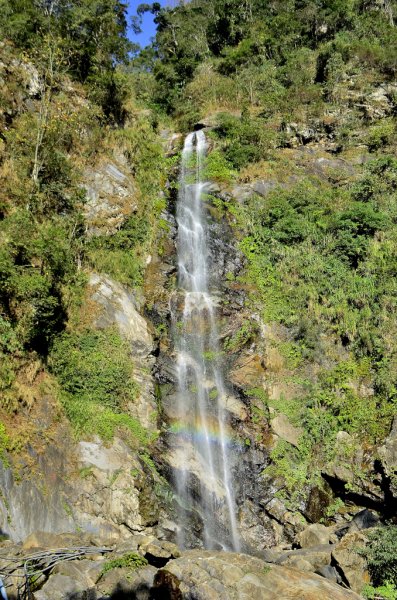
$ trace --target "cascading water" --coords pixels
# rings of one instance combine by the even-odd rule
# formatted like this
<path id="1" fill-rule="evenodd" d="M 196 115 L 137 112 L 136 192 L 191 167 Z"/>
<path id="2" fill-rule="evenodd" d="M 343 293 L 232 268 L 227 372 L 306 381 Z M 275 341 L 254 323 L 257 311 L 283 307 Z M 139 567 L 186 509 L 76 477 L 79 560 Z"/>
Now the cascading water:
<path id="1" fill-rule="evenodd" d="M 203 522 L 203 542 L 205 547 L 239 551 L 239 541 L 231 467 L 231 454 L 233 450 L 233 443 L 226 417 L 225 404 L 227 400 L 227 393 L 222 374 L 215 310 L 214 290 L 210 290 L 210 254 L 208 242 L 207 219 L 204 202 L 203 164 L 206 152 L 205 133 L 201 130 L 187 135 L 182 155 L 177 212 L 178 236 L 177 240 L 179 287 L 177 308 L 173 313 L 174 326 L 176 337 L 178 388 L 176 412 L 177 416 L 171 430 L 173 447 L 178 467 L 174 469 L 174 478 L 179 502 L 182 507 L 193 507 L 200 515 Z M 180 529 L 179 544 L 183 547 L 188 546 L 185 532 L 188 527 L 186 523 Z"/>

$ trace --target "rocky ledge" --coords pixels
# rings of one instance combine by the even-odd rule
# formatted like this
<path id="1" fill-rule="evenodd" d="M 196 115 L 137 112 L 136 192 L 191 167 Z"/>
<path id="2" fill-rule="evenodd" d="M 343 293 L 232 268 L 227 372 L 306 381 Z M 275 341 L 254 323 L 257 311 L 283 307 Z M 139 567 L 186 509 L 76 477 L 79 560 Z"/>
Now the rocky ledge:
<path id="1" fill-rule="evenodd" d="M 134 535 L 107 548 L 103 539 L 94 539 L 88 534 L 52 534 L 37 532 L 30 535 L 22 545 L 3 540 L 0 546 L 0 573 L 7 590 L 9 600 L 26 597 L 27 584 L 31 587 L 29 598 L 36 600 L 118 600 L 124 599 L 149 600 L 269 600 L 298 598 L 302 600 L 352 600 L 361 598 L 353 589 L 359 589 L 358 577 L 363 585 L 365 577 L 363 559 L 355 554 L 353 547 L 366 542 L 364 536 L 358 532 L 347 535 L 339 542 L 327 537 L 329 532 L 310 530 L 302 538 L 302 543 L 309 546 L 296 550 L 270 550 L 257 557 L 244 554 L 207 551 L 200 549 L 181 552 L 175 544 L 143 534 Z M 30 575 L 28 582 L 23 573 Z"/>

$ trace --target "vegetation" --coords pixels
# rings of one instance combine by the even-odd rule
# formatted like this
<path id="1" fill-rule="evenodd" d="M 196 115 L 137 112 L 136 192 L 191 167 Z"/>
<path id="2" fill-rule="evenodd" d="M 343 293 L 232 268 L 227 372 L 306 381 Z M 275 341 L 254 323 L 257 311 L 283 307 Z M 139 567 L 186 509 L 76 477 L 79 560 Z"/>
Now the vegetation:
<path id="1" fill-rule="evenodd" d="M 154 13 L 158 32 L 152 45 L 138 53 L 127 37 L 126 6 L 119 0 L 0 0 L 2 98 L 0 102 L 0 171 L 3 182 L 0 192 L 0 410 L 10 415 L 21 410 L 21 390 L 29 367 L 38 361 L 42 373 L 52 381 L 76 435 L 98 434 L 109 441 L 118 429 L 145 450 L 151 437 L 128 412 L 136 394 L 129 348 L 115 330 L 94 330 L 92 314 L 82 323 L 77 318 L 90 270 L 99 271 L 137 290 L 143 285 L 147 256 L 161 251 L 161 239 L 169 234 L 163 215 L 168 173 L 175 168 L 175 158 L 164 158 L 163 126 L 184 131 L 200 120 L 213 124 L 205 176 L 223 189 L 208 196 L 213 212 L 232 223 L 246 266 L 239 276 L 231 272 L 226 278 L 249 291 L 249 305 L 267 327 L 281 332 L 271 343 L 280 360 L 281 375 L 296 392 L 294 398 L 271 400 L 254 389 L 245 392 L 264 404 L 251 413 L 256 433 L 267 417 L 269 405 L 303 431 L 297 447 L 283 441 L 274 448 L 266 475 L 282 481 L 280 487 L 296 508 L 325 465 L 337 458 L 348 463 L 359 445 L 370 452 L 388 433 L 397 402 L 396 304 L 397 180 L 396 76 L 397 66 L 397 6 L 395 0 L 195 0 L 170 8 L 154 3 L 141 5 L 133 24 L 136 30 L 145 11 Z M 86 213 L 85 176 L 104 161 L 120 161 L 134 186 L 133 210 L 126 209 L 118 225 L 99 232 L 89 231 Z M 224 341 L 224 353 L 233 354 L 259 339 L 257 320 L 247 320 Z M 379 579 L 375 567 L 380 557 L 374 537 L 368 555 L 376 585 L 396 586 L 395 577 L 384 561 L 387 578 Z M 12 435 L 0 425 L 0 456 L 3 460 Z M 342 431 L 350 436 L 342 449 L 336 439 Z M 248 194 L 239 196 L 238 188 L 251 183 Z M 207 362 L 218 358 L 207 353 Z"/>
<path id="2" fill-rule="evenodd" d="M 149 441 L 148 432 L 129 413 L 137 391 L 132 374 L 130 350 L 115 331 L 93 331 L 93 317 L 87 308 L 84 324 L 79 317 L 89 270 L 94 269 L 136 289 L 142 284 L 145 261 L 162 226 L 159 216 L 165 205 L 162 194 L 167 166 L 157 132 L 158 117 L 143 111 L 134 96 L 132 76 L 124 68 L 135 49 L 127 37 L 126 6 L 118 0 L 86 0 L 79 2 L 17 0 L 1 0 L 0 9 L 2 99 L 0 105 L 0 171 L 3 183 L 0 200 L 0 411 L 23 413 L 27 400 L 42 397 L 48 371 L 56 378 L 55 386 L 65 413 L 70 420 L 77 435 L 98 434 L 109 440 L 117 429 L 124 430 L 137 445 L 146 446 Z M 84 216 L 86 200 L 84 184 L 86 175 L 105 160 L 125 160 L 134 184 L 134 209 L 123 215 L 120 228 L 110 233 L 91 234 Z M 29 376 L 36 364 L 43 377 Z"/>
<path id="3" fill-rule="evenodd" d="M 366 598 L 375 598 L 380 595 L 386 599 L 395 600 L 397 597 L 397 559 L 396 555 L 397 531 L 397 526 L 390 525 L 381 528 L 377 528 L 368 534 L 369 541 L 365 548 L 361 552 L 367 560 L 373 586 L 367 586 L 364 591 Z"/>
<path id="4" fill-rule="evenodd" d="M 183 129 L 202 119 L 214 125 L 206 176 L 226 189 L 258 180 L 265 181 L 265 192 L 237 200 L 211 197 L 211 206 L 232 223 L 247 261 L 247 271 L 237 279 L 252 291 L 250 304 L 267 325 L 288 332 L 274 344 L 285 372 L 297 390 L 296 399 L 272 401 L 272 409 L 285 413 L 303 432 L 298 448 L 282 443 L 274 450 L 269 474 L 286 478 L 288 491 L 303 495 L 317 478 L 323 466 L 338 457 L 348 464 L 360 444 L 371 449 L 387 435 L 396 406 L 395 312 L 396 308 L 395 272 L 397 164 L 394 157 L 397 146 L 395 89 L 387 85 L 396 79 L 397 3 L 353 0 L 347 2 L 311 0 L 281 2 L 250 0 L 242 4 L 234 0 L 194 0 L 172 8 L 160 8 L 157 4 L 141 5 L 140 14 L 151 9 L 158 27 L 155 43 L 131 63 L 135 78 L 145 76 L 145 92 L 153 109 L 173 115 Z M 245 324 L 224 343 L 225 352 L 237 352 L 257 336 L 255 329 Z M 352 447 L 340 449 L 335 438 L 340 430 L 349 433 Z M 309 152 L 332 165 L 322 173 L 313 166 Z M 294 147 L 310 145 L 310 151 L 300 159 Z M 360 154 L 366 155 L 365 166 L 358 165 Z M 390 90 L 379 100 L 382 89 Z M 343 163 L 352 166 L 343 173 Z"/>
<path id="5" fill-rule="evenodd" d="M 103 575 L 112 570 L 118 568 L 127 568 L 130 570 L 135 570 L 145 566 L 149 563 L 143 556 L 133 552 L 129 552 L 118 558 L 113 559 L 105 562 L 104 566 L 102 570 L 102 575 Z"/>

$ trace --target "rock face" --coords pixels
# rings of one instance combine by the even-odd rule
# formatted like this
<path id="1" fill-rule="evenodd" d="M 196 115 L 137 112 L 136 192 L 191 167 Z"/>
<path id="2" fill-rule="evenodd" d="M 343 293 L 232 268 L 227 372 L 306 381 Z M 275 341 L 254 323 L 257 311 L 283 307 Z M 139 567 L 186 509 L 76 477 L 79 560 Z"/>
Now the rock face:
<path id="1" fill-rule="evenodd" d="M 87 201 L 85 205 L 85 216 L 89 232 L 93 235 L 97 235 L 113 233 L 120 227 L 127 217 L 136 210 L 137 204 L 135 199 L 136 191 L 134 183 L 131 176 L 128 172 L 125 165 L 109 161 L 94 168 L 87 168 L 84 175 L 84 186 L 86 191 Z"/>
<path id="2" fill-rule="evenodd" d="M 119 537 L 120 533 L 143 531 L 148 526 L 153 526 L 157 522 L 156 513 L 152 518 L 145 516 L 141 501 L 150 503 L 155 512 L 158 505 L 154 494 L 150 487 L 155 485 L 139 460 L 134 453 L 130 451 L 122 441 L 116 438 L 110 447 L 105 447 L 99 439 L 92 442 L 80 442 L 78 446 L 80 471 L 86 474 L 83 489 L 76 495 L 76 499 L 73 505 L 73 510 L 79 523 L 84 529 L 99 532 L 105 537 Z M 143 487 L 150 492 L 147 499 L 141 492 Z"/>
<path id="3" fill-rule="evenodd" d="M 276 565 L 271 565 L 259 559 L 245 555 L 191 551 L 186 553 L 180 558 L 169 562 L 165 568 L 158 571 L 154 579 L 153 597 L 159 600 L 275 600 L 283 599 L 316 600 L 320 598 L 326 600 L 351 600 L 360 598 L 357 594 L 343 589 L 319 576 Z"/>
<path id="4" fill-rule="evenodd" d="M 165 485 L 139 457 L 137 453 L 128 448 L 122 440 L 115 438 L 110 446 L 106 447 L 99 439 L 78 443 L 75 447 L 67 435 L 57 451 L 51 447 L 47 448 L 46 456 L 35 468 L 41 469 L 33 480 L 26 479 L 20 483 L 15 481 L 11 469 L 0 468 L 0 478 L 2 493 L 0 501 L 0 530 L 16 541 L 24 540 L 31 532 L 39 530 L 50 533 L 86 531 L 112 542 L 132 532 L 150 531 L 159 522 L 161 507 L 154 489 Z M 73 462 L 68 464 L 61 460 L 62 449 Z M 51 493 L 46 493 L 45 485 L 52 481 Z"/>
<path id="5" fill-rule="evenodd" d="M 390 488 L 394 496 L 397 496 L 397 416 L 394 420 L 390 434 L 386 439 L 384 445 L 379 448 L 379 453 L 386 476 L 390 479 Z"/>
<path id="6" fill-rule="evenodd" d="M 72 440 L 69 428 L 63 423 L 54 428 L 52 417 L 59 409 L 48 400 L 48 404 L 42 403 L 41 412 L 36 418 L 42 431 L 51 431 L 51 437 L 45 451 L 40 453 L 29 448 L 29 471 L 32 476 L 25 476 L 20 482 L 15 476 L 15 469 L 8 468 L 0 463 L 0 530 L 15 540 L 20 540 L 37 530 L 51 533 L 72 532 L 79 530 L 102 535 L 113 540 L 130 532 L 139 532 L 156 525 L 159 519 L 160 507 L 154 489 L 164 487 L 164 481 L 156 480 L 156 474 L 140 459 L 136 449 L 132 451 L 121 439 L 115 438 L 109 447 L 98 439 L 76 443 Z M 152 432 L 156 431 L 156 406 L 152 373 L 154 343 L 145 319 L 139 314 L 134 299 L 127 289 L 108 278 L 93 274 L 90 279 L 91 301 L 94 305 L 95 323 L 96 328 L 117 327 L 130 344 L 135 379 L 140 389 L 135 401 L 128 406 L 128 412 L 137 419 L 143 427 Z M 20 467 L 27 473 L 27 464 Z"/>
<path id="7" fill-rule="evenodd" d="M 32 531 L 40 530 L 52 532 L 74 531 L 75 525 L 70 512 L 64 509 L 68 504 L 67 498 L 70 488 L 65 483 L 63 476 L 68 469 L 65 444 L 68 437 L 68 431 L 60 428 L 53 444 L 47 447 L 45 454 L 40 455 L 30 448 L 30 468 L 31 476 L 19 481 L 17 470 L 5 465 L 0 460 L 0 528 L 1 532 L 8 535 L 14 540 L 21 540 L 28 536 Z M 43 421 L 43 432 L 47 429 L 45 421 Z M 53 410 L 52 406 L 48 405 L 47 410 Z"/>
<path id="8" fill-rule="evenodd" d="M 129 412 L 136 417 L 145 428 L 153 430 L 157 427 L 155 422 L 156 408 L 154 382 L 151 372 L 155 360 L 153 356 L 155 346 L 146 321 L 138 312 L 136 303 L 132 295 L 126 288 L 107 277 L 91 273 L 89 284 L 92 289 L 91 297 L 98 309 L 94 325 L 99 329 L 115 326 L 119 329 L 120 333 L 131 345 L 131 352 L 134 369 L 134 378 L 139 387 L 139 392 L 133 404 L 129 405 Z"/>

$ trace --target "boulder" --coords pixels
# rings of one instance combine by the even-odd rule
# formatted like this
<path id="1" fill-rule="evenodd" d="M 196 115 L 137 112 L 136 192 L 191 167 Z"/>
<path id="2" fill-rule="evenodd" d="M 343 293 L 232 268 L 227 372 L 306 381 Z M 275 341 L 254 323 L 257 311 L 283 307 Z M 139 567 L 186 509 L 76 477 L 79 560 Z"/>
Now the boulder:
<path id="1" fill-rule="evenodd" d="M 76 495 L 73 508 L 82 526 L 99 532 L 108 539 L 108 544 L 119 539 L 122 532 L 125 536 L 126 529 L 130 532 L 140 532 L 149 524 L 143 513 L 145 508 L 144 504 L 150 500 L 154 510 L 158 510 L 158 505 L 153 492 L 151 498 L 145 498 L 143 503 L 142 491 L 147 481 L 148 477 L 135 453 L 129 449 L 121 439 L 115 438 L 110 446 L 106 446 L 99 438 L 95 438 L 90 442 L 78 442 L 78 460 L 81 469 L 88 473 L 84 480 L 84 486 Z M 153 482 L 149 479 L 149 486 L 154 487 Z"/>
<path id="2" fill-rule="evenodd" d="M 352 532 L 343 537 L 341 541 L 332 552 L 332 557 L 336 567 L 341 574 L 343 579 L 349 586 L 353 590 L 360 593 L 364 585 L 370 581 L 364 558 L 357 553 L 358 548 L 365 546 L 367 539 L 364 535 L 358 532 Z"/>
<path id="3" fill-rule="evenodd" d="M 349 526 L 349 532 L 358 531 L 374 527 L 379 523 L 379 517 L 373 512 L 367 509 L 364 509 L 357 513 L 353 518 Z"/>
<path id="4" fill-rule="evenodd" d="M 298 446 L 299 440 L 303 433 L 303 429 L 295 426 L 291 424 L 287 416 L 281 413 L 271 420 L 271 427 L 274 433 L 280 438 L 286 441 L 294 446 Z"/>
<path id="5" fill-rule="evenodd" d="M 113 598 L 141 600 L 147 600 L 151 599 L 150 590 L 153 584 L 154 577 L 156 573 L 155 567 L 149 565 L 137 570 L 132 570 L 129 568 L 115 568 L 105 573 L 99 582 L 97 589 L 99 594 L 97 598 Z"/>
<path id="6" fill-rule="evenodd" d="M 282 599 L 317 600 L 321 598 L 325 600 L 359 600 L 359 596 L 353 592 L 344 589 L 318 575 L 267 563 L 257 558 L 248 555 L 197 550 L 193 550 L 184 553 L 181 558 L 169 562 L 165 568 L 158 571 L 154 579 L 152 598 L 159 600 L 234 600 L 278 600 Z"/>
<path id="7" fill-rule="evenodd" d="M 329 544 L 333 533 L 331 529 L 321 524 L 311 524 L 296 536 L 295 541 L 301 548 L 306 548 L 314 546 Z"/>
<path id="8" fill-rule="evenodd" d="M 73 561 L 66 561 L 58 563 L 53 570 L 53 574 L 59 573 L 59 574 L 71 577 L 75 580 L 80 582 L 90 588 L 94 586 L 99 580 L 102 574 L 104 563 L 104 557 L 100 560 L 93 560 L 85 559 Z"/>
<path id="9" fill-rule="evenodd" d="M 316 572 L 324 567 L 330 566 L 331 562 L 333 546 L 329 544 L 325 544 L 303 549 L 283 552 L 276 562 L 281 565 L 286 566 L 293 566 L 293 567 L 301 570 L 307 570 L 312 572 Z M 305 565 L 310 565 L 306 568 L 302 569 L 299 565 L 301 561 L 305 561 Z"/>
<path id="10" fill-rule="evenodd" d="M 40 590 L 34 593 L 34 600 L 67 600 L 73 598 L 73 600 L 82 600 L 95 599 L 96 595 L 93 589 L 91 594 L 89 589 L 86 585 L 72 577 L 59 574 L 55 574 L 50 576 L 48 580 Z"/>

